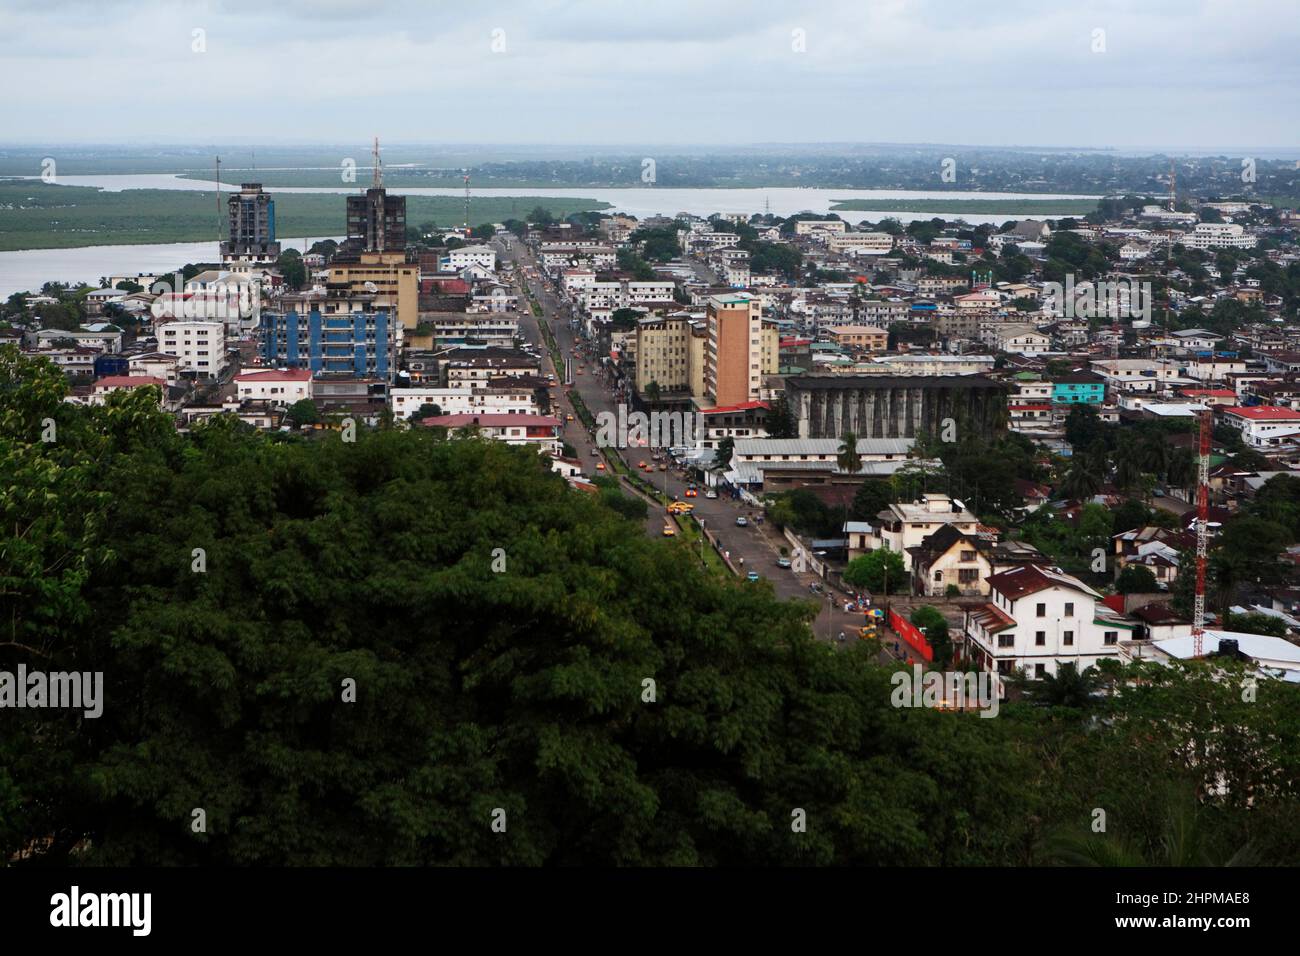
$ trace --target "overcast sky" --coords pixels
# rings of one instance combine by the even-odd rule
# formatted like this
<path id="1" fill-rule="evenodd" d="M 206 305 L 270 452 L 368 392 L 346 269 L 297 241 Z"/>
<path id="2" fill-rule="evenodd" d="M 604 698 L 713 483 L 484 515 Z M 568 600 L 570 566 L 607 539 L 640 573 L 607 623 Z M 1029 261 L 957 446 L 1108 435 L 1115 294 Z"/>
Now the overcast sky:
<path id="1" fill-rule="evenodd" d="M 1101 147 L 1293 147 L 1300 139 L 1300 17 L 1295 0 L 1148 0 L 1141 2 L 1022 0 L 627 0 L 536 0 L 529 2 L 414 0 L 215 0 L 191 3 L 129 0 L 0 0 L 0 57 L 8 81 L 0 140 L 12 142 L 289 143 L 356 142 L 376 134 L 387 142 L 604 144 L 902 142 Z M 207 50 L 193 52 L 199 28 Z"/>

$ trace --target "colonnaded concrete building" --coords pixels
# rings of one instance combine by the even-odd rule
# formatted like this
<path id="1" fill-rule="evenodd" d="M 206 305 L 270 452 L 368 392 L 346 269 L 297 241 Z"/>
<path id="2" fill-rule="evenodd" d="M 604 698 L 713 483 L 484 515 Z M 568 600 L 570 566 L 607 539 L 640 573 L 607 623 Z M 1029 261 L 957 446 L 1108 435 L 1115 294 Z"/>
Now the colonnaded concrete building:
<path id="1" fill-rule="evenodd" d="M 959 429 L 972 429 L 981 436 L 990 436 L 1006 428 L 1006 392 L 1003 383 L 978 375 L 952 376 L 816 375 L 787 378 L 784 389 L 790 413 L 797 419 L 799 438 L 838 438 L 851 431 L 861 438 L 914 438 L 920 429 L 939 439 L 946 419 L 952 418 Z"/>

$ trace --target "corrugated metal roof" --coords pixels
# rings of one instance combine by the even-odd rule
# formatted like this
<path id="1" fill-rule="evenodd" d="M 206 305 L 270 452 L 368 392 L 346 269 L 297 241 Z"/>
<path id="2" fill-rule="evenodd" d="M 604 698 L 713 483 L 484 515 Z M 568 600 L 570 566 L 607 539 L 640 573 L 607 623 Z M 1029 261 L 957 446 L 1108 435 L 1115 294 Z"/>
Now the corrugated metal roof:
<path id="1" fill-rule="evenodd" d="M 744 438 L 734 440 L 733 446 L 735 454 L 743 456 L 804 455 L 837 455 L 842 444 L 839 438 L 815 439 Z M 858 438 L 857 453 L 865 455 L 893 454 L 897 455 L 908 454 L 916 442 L 909 438 Z"/>

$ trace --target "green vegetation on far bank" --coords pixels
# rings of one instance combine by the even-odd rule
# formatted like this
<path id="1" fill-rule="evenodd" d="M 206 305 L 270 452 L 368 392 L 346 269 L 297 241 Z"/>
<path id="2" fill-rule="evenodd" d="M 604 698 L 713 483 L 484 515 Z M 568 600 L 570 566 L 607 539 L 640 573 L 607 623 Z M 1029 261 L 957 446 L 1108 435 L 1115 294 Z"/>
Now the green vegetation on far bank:
<path id="1" fill-rule="evenodd" d="M 215 193 L 149 189 L 109 192 L 90 187 L 45 184 L 36 180 L 1 180 L 0 185 L 0 251 L 215 240 L 225 235 L 225 211 L 218 217 Z M 343 194 L 274 194 L 277 235 L 285 238 L 339 236 L 345 233 L 345 202 Z M 608 208 L 607 203 L 581 198 L 545 198 L 521 196 L 471 199 L 471 217 L 474 222 L 495 222 L 526 214 L 539 204 L 561 219 L 575 212 Z M 407 219 L 412 225 L 429 222 L 450 226 L 464 220 L 463 197 L 407 196 Z"/>

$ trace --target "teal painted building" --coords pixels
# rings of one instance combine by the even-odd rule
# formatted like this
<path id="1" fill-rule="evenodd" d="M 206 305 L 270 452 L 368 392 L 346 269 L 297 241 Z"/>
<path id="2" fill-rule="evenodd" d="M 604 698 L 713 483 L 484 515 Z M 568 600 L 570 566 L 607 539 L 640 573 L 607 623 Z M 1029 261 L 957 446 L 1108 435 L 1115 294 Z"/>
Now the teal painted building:
<path id="1" fill-rule="evenodd" d="M 1060 405 L 1087 404 L 1100 406 L 1105 400 L 1105 382 L 1096 376 L 1088 375 L 1067 375 L 1053 379 L 1052 403 Z"/>

